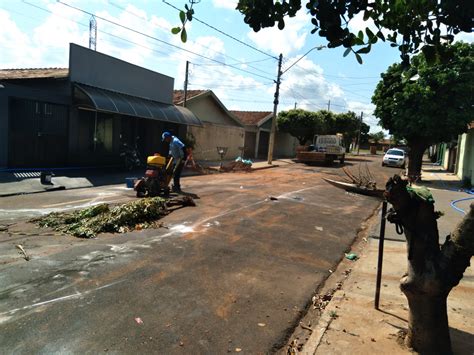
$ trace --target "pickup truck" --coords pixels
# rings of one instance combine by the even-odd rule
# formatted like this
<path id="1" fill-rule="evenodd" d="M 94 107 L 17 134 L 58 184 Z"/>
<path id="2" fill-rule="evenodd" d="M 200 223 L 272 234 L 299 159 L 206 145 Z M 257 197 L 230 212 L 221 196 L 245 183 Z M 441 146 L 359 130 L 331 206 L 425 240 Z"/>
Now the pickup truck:
<path id="1" fill-rule="evenodd" d="M 313 144 L 297 152 L 296 159 L 301 162 L 306 163 L 322 162 L 328 164 L 332 164 L 336 159 L 343 165 L 345 157 L 345 148 L 343 144 L 343 137 L 340 135 L 314 135 Z"/>

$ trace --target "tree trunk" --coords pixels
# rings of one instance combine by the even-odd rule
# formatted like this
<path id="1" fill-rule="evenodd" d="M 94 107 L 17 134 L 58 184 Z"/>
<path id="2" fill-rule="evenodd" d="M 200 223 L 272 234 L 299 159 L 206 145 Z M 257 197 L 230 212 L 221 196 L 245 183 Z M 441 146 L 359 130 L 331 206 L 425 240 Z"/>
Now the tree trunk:
<path id="1" fill-rule="evenodd" d="M 405 189 L 408 182 L 397 176 L 387 182 L 385 195 L 388 201 L 392 204 L 393 208 L 386 217 L 389 221 L 403 228 L 407 240 L 408 262 L 408 270 L 406 275 L 401 279 L 400 288 L 407 298 L 409 306 L 409 325 L 408 332 L 405 342 L 407 346 L 422 354 L 451 354 L 451 347 L 446 304 L 448 295 L 452 288 L 457 285 L 462 278 L 464 271 L 470 264 L 470 259 L 474 252 L 474 203 L 470 211 L 452 233 L 452 239 L 448 237 L 440 250 L 439 237 L 436 220 L 441 215 L 434 210 L 434 204 Z"/>
<path id="2" fill-rule="evenodd" d="M 415 181 L 421 179 L 421 171 L 424 151 L 428 148 L 428 145 L 423 142 L 417 142 L 415 143 L 411 143 L 408 145 L 410 149 L 409 155 L 408 168 L 408 176 L 411 181 Z"/>
<path id="3" fill-rule="evenodd" d="M 447 295 L 442 295 L 434 296 L 421 293 L 416 294 L 408 293 L 404 293 L 407 297 L 410 311 L 409 314 L 409 327 L 407 336 L 404 343 L 409 347 L 423 354 L 452 354 L 451 346 L 448 322 L 447 309 L 446 300 L 447 302 Z"/>

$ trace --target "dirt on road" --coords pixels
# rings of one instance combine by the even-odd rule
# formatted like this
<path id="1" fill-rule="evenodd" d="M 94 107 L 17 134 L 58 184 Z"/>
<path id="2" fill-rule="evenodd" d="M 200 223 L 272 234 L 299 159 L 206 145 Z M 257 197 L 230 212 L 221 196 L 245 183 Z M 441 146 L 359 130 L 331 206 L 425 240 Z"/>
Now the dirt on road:
<path id="1" fill-rule="evenodd" d="M 363 221 L 370 217 L 379 204 L 379 200 L 347 193 L 329 185 L 320 178 L 342 176 L 341 166 L 323 167 L 294 164 L 284 167 L 254 172 L 190 177 L 183 179 L 184 190 L 198 194 L 197 207 L 178 210 L 162 219 L 167 228 L 119 234 L 102 234 L 96 239 L 86 240 L 60 235 L 49 235 L 24 221 L 47 210 L 69 209 L 106 201 L 128 201 L 134 199 L 133 191 L 117 186 L 53 192 L 43 194 L 9 197 L 0 200 L 0 224 L 10 224 L 7 231 L 0 231 L 0 349 L 7 352 L 95 352 L 222 353 L 228 352 L 267 353 L 282 347 L 306 311 L 315 291 L 348 251 Z M 380 168 L 380 158 L 366 158 L 381 188 L 388 175 L 397 171 Z M 31 261 L 25 261 L 14 247 L 20 243 L 31 256 Z M 348 160 L 346 167 L 357 169 L 359 162 Z"/>

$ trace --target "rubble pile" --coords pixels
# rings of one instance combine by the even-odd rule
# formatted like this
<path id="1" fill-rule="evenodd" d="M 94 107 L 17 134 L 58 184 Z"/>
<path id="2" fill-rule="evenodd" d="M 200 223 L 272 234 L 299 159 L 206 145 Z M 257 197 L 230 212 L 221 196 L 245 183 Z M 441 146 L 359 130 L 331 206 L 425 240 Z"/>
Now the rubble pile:
<path id="1" fill-rule="evenodd" d="M 252 161 L 243 159 L 239 157 L 236 160 L 221 166 L 219 170 L 223 172 L 238 171 L 247 171 L 247 172 L 251 171 L 252 167 Z"/>

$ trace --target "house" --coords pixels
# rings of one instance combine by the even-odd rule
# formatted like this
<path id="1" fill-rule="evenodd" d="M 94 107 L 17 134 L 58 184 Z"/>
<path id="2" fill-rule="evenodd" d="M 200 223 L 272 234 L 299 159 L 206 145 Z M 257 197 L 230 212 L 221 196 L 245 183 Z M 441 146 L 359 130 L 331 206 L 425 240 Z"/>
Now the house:
<path id="1" fill-rule="evenodd" d="M 202 126 L 201 122 L 190 110 L 173 104 L 173 93 L 174 79 L 170 77 L 77 45 L 70 44 L 69 68 L 48 68 L 0 70 L 0 167 L 13 167 L 40 168 L 82 166 L 107 166 L 119 164 L 121 147 L 126 144 L 136 147 L 142 157 L 158 152 L 167 153 L 167 148 L 161 141 L 162 132 L 167 130 L 183 136 L 190 127 Z"/>
<path id="2" fill-rule="evenodd" d="M 240 122 L 244 125 L 245 131 L 244 156 L 247 158 L 266 159 L 268 154 L 269 138 L 271 129 L 273 114 L 272 112 L 252 111 L 229 111 L 238 118 Z M 285 132 L 278 132 L 277 130 L 275 137 L 274 152 L 273 156 L 276 158 L 294 157 L 296 153 L 296 147 L 298 143 L 296 138 Z"/>
<path id="3" fill-rule="evenodd" d="M 186 93 L 186 102 L 185 107 L 193 113 L 202 122 L 202 126 L 189 126 L 187 132 L 188 138 L 195 139 L 195 145 L 193 155 L 195 160 L 220 160 L 221 157 L 217 150 L 225 151 L 224 159 L 234 159 L 242 155 L 244 144 L 245 131 L 243 126 L 235 116 L 228 111 L 212 90 L 188 90 Z M 184 91 L 180 90 L 174 90 L 173 101 L 175 105 L 184 105 Z"/>

